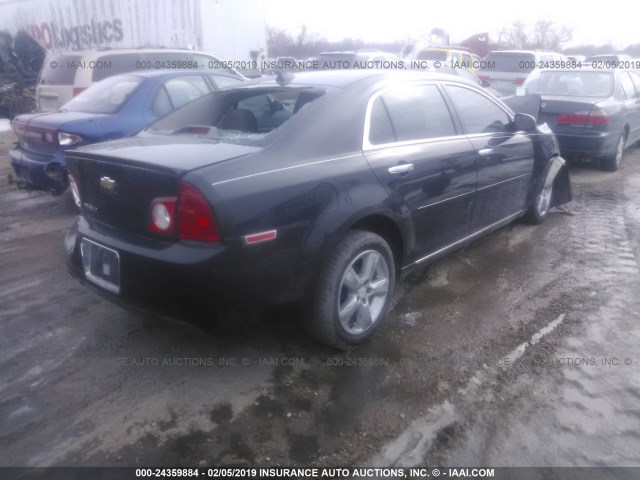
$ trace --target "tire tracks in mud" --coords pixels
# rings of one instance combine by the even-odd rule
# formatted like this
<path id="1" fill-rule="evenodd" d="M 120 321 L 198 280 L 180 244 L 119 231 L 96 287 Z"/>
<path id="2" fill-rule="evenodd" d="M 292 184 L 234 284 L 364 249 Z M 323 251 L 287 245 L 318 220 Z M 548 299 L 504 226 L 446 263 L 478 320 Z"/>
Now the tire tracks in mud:
<path id="1" fill-rule="evenodd" d="M 591 185 L 578 195 L 574 203 L 575 213 L 564 236 L 569 239 L 563 254 L 566 284 L 572 286 L 552 301 L 566 312 L 531 337 L 529 342 L 518 346 L 507 356 L 516 361 L 507 366 L 478 370 L 465 387 L 424 416 L 414 421 L 410 427 L 383 448 L 371 461 L 375 465 L 552 466 L 639 466 L 637 453 L 640 449 L 640 380 L 640 269 L 631 238 L 639 226 L 626 213 L 640 189 L 627 193 Z"/>

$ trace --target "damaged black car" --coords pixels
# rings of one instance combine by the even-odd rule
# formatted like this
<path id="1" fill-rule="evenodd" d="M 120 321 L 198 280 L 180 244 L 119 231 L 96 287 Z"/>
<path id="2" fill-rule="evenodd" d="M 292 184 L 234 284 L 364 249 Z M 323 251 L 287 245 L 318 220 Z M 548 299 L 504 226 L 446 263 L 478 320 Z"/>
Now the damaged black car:
<path id="1" fill-rule="evenodd" d="M 553 133 L 528 115 L 515 112 L 475 84 L 454 76 L 420 72 L 370 71 L 326 71 L 289 74 L 215 92 L 177 110 L 134 137 L 68 151 L 69 182 L 81 212 L 65 238 L 69 269 L 74 275 L 115 302 L 168 316 L 197 315 L 206 319 L 222 301 L 255 299 L 265 303 L 300 302 L 305 308 L 304 322 L 311 334 L 326 344 L 342 347 L 367 341 L 378 330 L 388 311 L 396 283 L 409 272 L 521 217 L 534 224 L 543 221 L 552 207 L 571 201 L 570 179 Z"/>

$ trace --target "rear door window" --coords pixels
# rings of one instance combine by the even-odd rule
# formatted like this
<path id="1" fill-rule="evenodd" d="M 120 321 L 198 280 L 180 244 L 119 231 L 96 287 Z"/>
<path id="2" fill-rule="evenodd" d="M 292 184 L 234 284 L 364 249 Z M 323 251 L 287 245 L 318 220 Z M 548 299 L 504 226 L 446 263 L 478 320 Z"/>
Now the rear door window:
<path id="1" fill-rule="evenodd" d="M 626 99 L 632 99 L 637 98 L 637 93 L 635 89 L 633 81 L 627 72 L 620 72 L 621 83 Z"/>
<path id="2" fill-rule="evenodd" d="M 637 74 L 633 72 L 629 72 L 629 75 L 631 78 L 636 90 L 636 92 L 640 92 L 640 75 Z"/>
<path id="3" fill-rule="evenodd" d="M 419 140 L 457 135 L 450 113 L 438 88 L 434 85 L 418 85 L 420 86 L 405 87 L 388 91 L 377 98 L 372 106 L 370 121 L 369 140 L 371 144 L 377 144 Z"/>

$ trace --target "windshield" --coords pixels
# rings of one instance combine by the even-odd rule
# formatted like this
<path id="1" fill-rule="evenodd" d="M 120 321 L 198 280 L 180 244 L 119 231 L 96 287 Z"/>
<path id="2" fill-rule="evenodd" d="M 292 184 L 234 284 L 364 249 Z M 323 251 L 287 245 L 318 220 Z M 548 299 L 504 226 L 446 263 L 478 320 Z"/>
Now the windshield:
<path id="1" fill-rule="evenodd" d="M 108 78 L 92 86 L 61 107 L 61 111 L 69 111 L 89 113 L 102 113 L 106 114 L 115 112 L 124 104 L 134 91 L 144 80 L 142 77 L 131 75 Z"/>
<path id="2" fill-rule="evenodd" d="M 531 74 L 524 84 L 527 93 L 566 96 L 595 97 L 607 97 L 612 94 L 613 86 L 613 77 L 612 73 L 603 71 L 539 71 Z"/>
<path id="3" fill-rule="evenodd" d="M 485 59 L 487 64 L 491 66 L 491 70 L 502 72 L 532 72 L 535 66 L 535 58 L 534 54 L 515 52 L 491 52 Z"/>
<path id="4" fill-rule="evenodd" d="M 266 88 L 258 88 L 222 90 L 201 98 L 168 115 L 148 128 L 145 132 L 163 135 L 196 135 L 227 142 L 249 145 L 261 145 L 270 142 L 271 135 L 310 103 L 324 95 L 324 90 L 299 87 L 270 87 Z"/>

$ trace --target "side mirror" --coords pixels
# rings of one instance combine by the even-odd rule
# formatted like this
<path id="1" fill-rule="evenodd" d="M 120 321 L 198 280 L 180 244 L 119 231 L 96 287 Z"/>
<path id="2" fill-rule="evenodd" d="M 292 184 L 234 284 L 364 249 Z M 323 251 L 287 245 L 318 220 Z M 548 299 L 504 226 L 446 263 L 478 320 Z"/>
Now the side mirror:
<path id="1" fill-rule="evenodd" d="M 528 131 L 535 130 L 536 126 L 536 122 L 534 118 L 530 115 L 521 113 L 516 113 L 514 120 L 514 131 Z"/>

